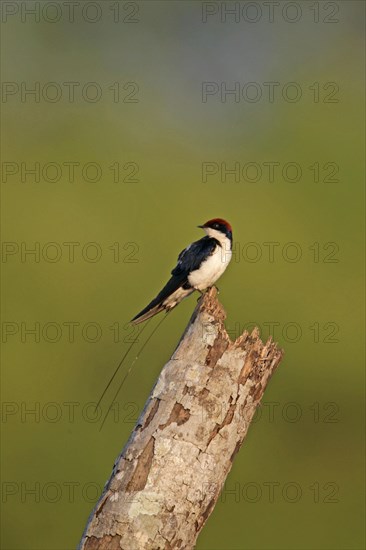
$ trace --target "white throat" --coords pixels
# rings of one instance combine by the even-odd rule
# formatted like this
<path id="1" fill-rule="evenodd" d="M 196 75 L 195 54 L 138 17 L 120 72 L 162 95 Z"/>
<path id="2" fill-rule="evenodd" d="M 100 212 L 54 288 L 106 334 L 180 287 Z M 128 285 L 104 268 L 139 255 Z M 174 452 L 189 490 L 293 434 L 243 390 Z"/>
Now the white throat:
<path id="1" fill-rule="evenodd" d="M 220 231 L 207 227 L 209 228 L 204 228 L 204 230 L 209 237 L 214 238 L 218 241 L 219 241 L 221 245 L 226 249 L 231 246 L 230 245 L 230 241 L 226 235 Z"/>

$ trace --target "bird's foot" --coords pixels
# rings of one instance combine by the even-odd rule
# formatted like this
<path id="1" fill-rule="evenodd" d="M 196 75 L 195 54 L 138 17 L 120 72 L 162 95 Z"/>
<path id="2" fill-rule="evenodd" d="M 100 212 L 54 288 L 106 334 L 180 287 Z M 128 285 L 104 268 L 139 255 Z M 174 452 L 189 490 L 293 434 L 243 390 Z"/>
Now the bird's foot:
<path id="1" fill-rule="evenodd" d="M 204 290 L 195 289 L 200 293 L 201 296 L 198 297 L 197 302 L 208 292 L 209 292 L 211 288 L 215 288 L 217 292 L 218 293 L 219 293 L 219 289 L 216 285 L 212 285 Z"/>

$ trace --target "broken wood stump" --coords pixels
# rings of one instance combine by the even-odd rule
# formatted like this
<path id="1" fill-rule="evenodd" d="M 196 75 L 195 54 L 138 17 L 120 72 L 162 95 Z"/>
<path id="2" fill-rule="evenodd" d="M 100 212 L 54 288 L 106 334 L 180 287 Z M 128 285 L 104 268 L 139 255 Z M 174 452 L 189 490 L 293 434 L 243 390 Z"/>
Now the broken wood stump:
<path id="1" fill-rule="evenodd" d="M 250 334 L 246 331 L 234 342 L 230 340 L 224 325 L 225 313 L 217 298 L 217 288 L 211 288 L 199 301 L 179 344 L 168 363 L 164 366 L 141 415 L 125 447 L 116 461 L 111 475 L 98 502 L 89 519 L 78 550 L 190 550 L 194 548 L 197 537 L 216 504 L 235 455 L 241 446 L 270 377 L 279 364 L 283 353 L 271 339 L 265 344 L 261 341 L 257 328 Z"/>

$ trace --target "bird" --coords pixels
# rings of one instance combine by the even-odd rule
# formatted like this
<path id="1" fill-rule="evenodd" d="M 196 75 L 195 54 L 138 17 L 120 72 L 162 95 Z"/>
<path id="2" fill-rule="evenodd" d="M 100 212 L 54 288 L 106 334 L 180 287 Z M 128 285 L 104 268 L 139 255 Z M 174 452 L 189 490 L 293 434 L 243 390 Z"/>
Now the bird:
<path id="1" fill-rule="evenodd" d="M 227 221 L 221 218 L 214 218 L 201 225 L 196 226 L 205 230 L 206 236 L 190 244 L 179 254 L 176 267 L 171 271 L 171 277 L 164 287 L 152 301 L 129 322 L 135 325 L 141 323 L 163 311 L 169 311 L 175 307 L 185 298 L 196 290 L 202 293 L 213 285 L 225 271 L 232 257 L 232 227 Z"/>

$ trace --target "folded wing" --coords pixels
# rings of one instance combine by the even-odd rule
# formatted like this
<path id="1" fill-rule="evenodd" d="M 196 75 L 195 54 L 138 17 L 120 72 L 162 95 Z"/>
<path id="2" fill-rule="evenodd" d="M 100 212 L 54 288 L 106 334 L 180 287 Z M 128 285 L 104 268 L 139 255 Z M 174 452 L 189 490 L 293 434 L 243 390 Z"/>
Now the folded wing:
<path id="1" fill-rule="evenodd" d="M 172 276 L 165 286 L 153 300 L 140 312 L 130 322 L 136 324 L 140 323 L 155 315 L 165 309 L 171 309 L 177 305 L 181 300 L 193 292 L 194 288 L 190 287 L 188 280 L 188 275 L 193 271 L 199 268 L 201 264 L 209 255 L 213 253 L 218 243 L 215 239 L 206 236 L 190 245 L 179 254 L 176 267 L 171 272 Z"/>

